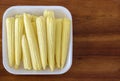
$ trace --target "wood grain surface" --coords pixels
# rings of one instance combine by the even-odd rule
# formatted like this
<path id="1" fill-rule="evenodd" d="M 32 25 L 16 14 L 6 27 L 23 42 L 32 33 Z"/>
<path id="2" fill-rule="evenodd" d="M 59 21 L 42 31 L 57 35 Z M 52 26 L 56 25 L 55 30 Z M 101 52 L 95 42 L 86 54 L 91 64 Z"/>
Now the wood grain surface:
<path id="1" fill-rule="evenodd" d="M 1 57 L 0 64 L 0 81 L 120 81 L 120 0 L 35 0 L 0 0 L 0 22 L 1 26 L 0 35 L 1 40 L 0 41 L 0 54 L 1 52 L 0 59 Z M 66 73 L 62 75 L 42 76 L 36 75 L 38 76 L 23 76 L 13 75 L 7 72 L 4 68 L 2 62 L 2 18 L 4 11 L 9 7 L 14 5 L 57 5 L 64 6 L 69 9 L 73 17 L 73 64 L 70 70 Z"/>

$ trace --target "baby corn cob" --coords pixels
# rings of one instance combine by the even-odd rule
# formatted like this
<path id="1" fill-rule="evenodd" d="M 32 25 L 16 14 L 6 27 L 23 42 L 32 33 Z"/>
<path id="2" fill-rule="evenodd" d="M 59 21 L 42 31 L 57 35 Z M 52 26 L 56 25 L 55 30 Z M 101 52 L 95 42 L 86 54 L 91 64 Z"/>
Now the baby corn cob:
<path id="1" fill-rule="evenodd" d="M 47 19 L 47 36 L 48 50 L 48 60 L 51 71 L 53 71 L 55 67 L 55 19 L 52 17 L 48 16 Z"/>
<path id="2" fill-rule="evenodd" d="M 15 19 L 15 68 L 17 69 L 19 66 L 21 61 L 22 55 L 22 45 L 21 47 L 22 44 L 21 39 L 22 41 L 23 29 L 24 27 L 23 18 L 19 17 Z"/>
<path id="3" fill-rule="evenodd" d="M 15 62 L 15 53 L 14 48 L 15 50 L 14 44 L 15 46 L 14 42 L 15 42 L 14 36 L 15 36 L 14 30 L 15 32 L 15 19 L 12 17 L 8 18 L 6 20 L 6 25 L 7 39 L 8 50 L 8 54 L 9 66 L 12 67 L 13 67 Z"/>
<path id="4" fill-rule="evenodd" d="M 49 15 L 50 16 L 54 18 L 54 12 L 51 10 L 45 10 L 43 14 L 46 19 Z"/>
<path id="5" fill-rule="evenodd" d="M 24 13 L 24 21 L 25 27 L 26 35 L 28 42 L 28 43 L 30 50 L 31 58 L 34 71 L 35 70 L 39 70 L 43 67 L 41 65 L 41 61 L 39 51 L 37 40 L 36 36 L 35 38 L 35 33 L 33 29 L 32 23 L 28 15 Z"/>
<path id="6" fill-rule="evenodd" d="M 46 40 L 47 42 L 46 35 L 46 31 L 45 22 L 45 18 L 42 16 L 41 16 L 37 18 L 36 21 L 37 29 L 38 31 L 37 32 L 39 45 L 40 52 L 41 58 L 43 69 L 45 69 L 47 65 L 47 44 Z"/>
<path id="7" fill-rule="evenodd" d="M 63 21 L 63 27 L 62 40 L 62 50 L 61 63 L 61 68 L 63 68 L 65 64 L 67 55 L 68 53 L 69 44 L 70 32 L 70 20 L 66 18 L 64 18 Z"/>
<path id="8" fill-rule="evenodd" d="M 25 35 L 23 35 L 22 38 L 22 43 L 23 57 L 23 61 L 24 69 L 31 70 L 32 68 L 31 59 L 30 52 L 28 44 L 28 42 Z"/>
<path id="9" fill-rule="evenodd" d="M 61 46 L 62 42 L 61 44 L 62 39 L 61 41 L 62 37 L 62 19 L 56 19 L 56 41 L 55 39 L 56 43 L 56 52 L 55 50 L 56 54 L 55 52 L 56 56 L 56 63 L 58 68 L 60 68 L 60 64 L 61 54 Z"/>

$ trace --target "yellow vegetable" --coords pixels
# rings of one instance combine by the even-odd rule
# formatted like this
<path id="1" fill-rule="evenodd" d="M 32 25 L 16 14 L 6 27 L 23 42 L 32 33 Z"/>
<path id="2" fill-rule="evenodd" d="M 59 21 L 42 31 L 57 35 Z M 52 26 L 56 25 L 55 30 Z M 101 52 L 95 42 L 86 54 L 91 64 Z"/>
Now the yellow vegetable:
<path id="1" fill-rule="evenodd" d="M 55 19 L 53 17 L 49 16 L 47 18 L 47 36 L 48 50 L 48 58 L 49 66 L 52 72 L 54 70 L 55 66 Z"/>
<path id="2" fill-rule="evenodd" d="M 23 57 L 23 61 L 24 69 L 31 70 L 32 68 L 31 59 L 30 52 L 28 44 L 28 42 L 25 35 L 23 35 L 22 38 L 22 43 Z"/>
<path id="3" fill-rule="evenodd" d="M 45 69 L 47 65 L 47 44 L 46 40 L 47 42 L 46 33 L 45 20 L 46 19 L 42 16 L 41 16 L 36 19 L 37 31 L 38 39 L 40 52 L 41 58 L 43 69 Z"/>
<path id="4" fill-rule="evenodd" d="M 62 19 L 56 19 L 56 54 L 55 52 L 56 56 L 56 64 L 58 68 L 60 68 L 60 64 L 61 54 L 61 46 L 62 42 L 61 44 L 62 39 L 61 41 L 62 37 Z"/>
<path id="5" fill-rule="evenodd" d="M 9 66 L 12 67 L 14 67 L 15 59 L 15 49 L 14 51 L 15 47 L 15 42 L 14 44 L 15 40 L 15 37 L 14 39 L 15 33 L 14 34 L 15 28 L 15 19 L 12 17 L 8 18 L 6 20 L 6 25 L 7 39 L 8 53 Z"/>
<path id="6" fill-rule="evenodd" d="M 51 10 L 45 10 L 43 14 L 46 19 L 49 15 L 50 16 L 54 18 L 55 16 L 54 17 L 54 12 Z"/>
<path id="7" fill-rule="evenodd" d="M 22 54 L 22 45 L 21 47 L 22 44 L 21 39 L 22 41 L 23 30 L 24 26 L 23 19 L 20 17 L 19 17 L 15 19 L 15 68 L 17 69 L 19 66 L 21 62 Z"/>
<path id="8" fill-rule="evenodd" d="M 30 50 L 31 57 L 32 61 L 33 69 L 36 70 L 40 70 L 42 68 L 41 63 L 41 61 L 39 51 L 37 40 L 36 35 L 35 37 L 35 33 L 33 29 L 32 23 L 30 17 L 26 14 L 24 14 L 24 21 L 25 27 L 26 35 L 28 42 L 28 43 Z"/>
<path id="9" fill-rule="evenodd" d="M 62 50 L 61 63 L 61 68 L 63 68 L 66 62 L 66 58 L 68 54 L 69 45 L 70 33 L 70 20 L 66 18 L 64 18 L 63 21 L 63 27 L 62 40 Z"/>

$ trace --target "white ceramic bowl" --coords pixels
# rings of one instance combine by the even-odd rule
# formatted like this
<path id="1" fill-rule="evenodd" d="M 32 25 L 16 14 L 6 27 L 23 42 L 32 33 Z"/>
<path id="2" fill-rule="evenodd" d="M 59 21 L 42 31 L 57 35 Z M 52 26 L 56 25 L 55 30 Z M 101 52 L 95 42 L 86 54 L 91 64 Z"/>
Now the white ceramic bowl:
<path id="1" fill-rule="evenodd" d="M 45 9 L 52 10 L 55 12 L 55 17 L 57 17 L 57 18 L 66 16 L 68 18 L 72 21 L 72 17 L 69 11 L 69 10 L 62 6 L 13 6 L 9 8 L 5 11 L 5 12 L 3 16 L 2 27 L 2 51 L 3 63 L 4 67 L 9 73 L 21 75 L 49 75 L 62 74 L 68 71 L 70 68 L 72 64 L 72 52 L 73 46 L 72 48 L 73 35 L 72 26 L 72 22 L 71 25 L 71 32 L 70 37 L 69 50 L 66 63 L 64 68 L 62 69 L 55 69 L 52 73 L 49 68 L 45 70 L 38 71 L 30 70 L 31 71 L 25 70 L 23 69 L 23 65 L 21 64 L 20 68 L 17 70 L 16 70 L 13 68 L 9 67 L 8 63 L 7 48 L 7 41 L 6 32 L 6 28 L 5 21 L 7 17 L 15 16 L 17 14 L 21 14 L 25 12 L 28 13 L 36 15 L 42 15 L 42 14 Z"/>

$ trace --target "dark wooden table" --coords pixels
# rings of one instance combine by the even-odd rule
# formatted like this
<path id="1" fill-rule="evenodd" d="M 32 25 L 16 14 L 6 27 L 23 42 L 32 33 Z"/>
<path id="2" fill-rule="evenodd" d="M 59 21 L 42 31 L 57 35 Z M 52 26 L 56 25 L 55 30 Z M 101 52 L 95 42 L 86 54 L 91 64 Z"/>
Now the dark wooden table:
<path id="1" fill-rule="evenodd" d="M 1 52 L 0 59 L 1 57 L 0 64 L 0 81 L 120 81 L 120 0 L 35 0 L 0 0 L 0 21 L 1 27 L 0 34 L 0 54 Z M 14 5 L 59 5 L 64 6 L 69 9 L 72 14 L 73 18 L 73 32 L 74 36 L 73 43 L 73 64 L 71 68 L 68 72 L 63 75 L 43 76 L 21 76 L 13 75 L 7 72 L 4 68 L 2 62 L 2 18 L 4 11 L 9 7 Z"/>

